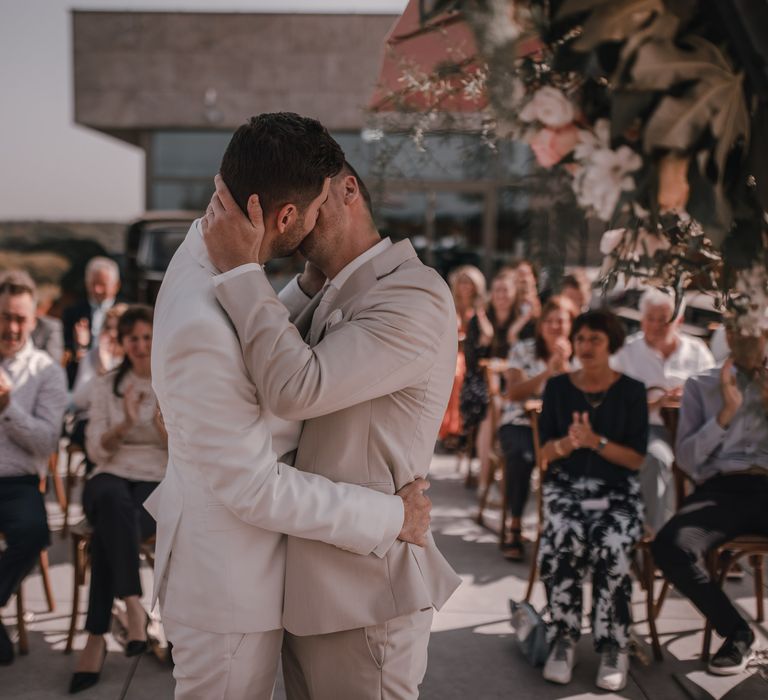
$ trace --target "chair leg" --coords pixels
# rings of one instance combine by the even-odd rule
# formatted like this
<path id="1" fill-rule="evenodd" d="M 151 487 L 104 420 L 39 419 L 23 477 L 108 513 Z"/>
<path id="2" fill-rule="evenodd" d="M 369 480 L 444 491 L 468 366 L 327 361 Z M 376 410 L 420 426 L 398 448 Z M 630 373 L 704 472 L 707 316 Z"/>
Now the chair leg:
<path id="1" fill-rule="evenodd" d="M 643 550 L 643 573 L 645 581 L 646 605 L 646 611 L 651 638 L 654 657 L 657 661 L 663 661 L 663 656 L 656 626 L 656 620 L 657 610 L 654 601 L 655 566 L 650 550 L 646 546 Z"/>
<path id="2" fill-rule="evenodd" d="M 654 608 L 654 618 L 658 617 L 660 613 L 670 587 L 669 582 L 665 579 L 662 586 L 658 599 L 656 601 Z M 652 573 L 655 575 L 655 572 Z"/>
<path id="3" fill-rule="evenodd" d="M 39 555 L 39 562 L 44 591 L 49 612 L 53 612 L 55 609 L 55 598 L 53 594 L 50 578 L 48 553 L 46 549 L 42 549 Z"/>
<path id="4" fill-rule="evenodd" d="M 756 621 L 762 623 L 764 620 L 764 570 L 763 572 L 764 560 L 763 555 L 757 554 L 752 557 L 752 561 L 754 572 L 754 577 L 756 604 L 757 612 Z"/>
<path id="5" fill-rule="evenodd" d="M 49 472 L 52 479 L 57 501 L 62 510 L 65 514 L 68 505 L 68 501 L 65 494 L 65 490 L 60 476 L 58 472 L 58 453 L 53 453 L 49 459 Z"/>
<path id="6" fill-rule="evenodd" d="M 72 474 L 72 466 L 73 454 L 69 451 L 67 454 L 67 469 L 65 479 L 65 497 L 66 507 L 64 511 L 64 521 L 62 531 L 62 538 L 66 538 L 68 534 L 69 516 L 69 506 L 71 502 L 71 495 L 74 476 Z"/>
<path id="7" fill-rule="evenodd" d="M 25 610 L 23 596 L 23 580 L 19 585 L 16 595 L 17 613 L 18 645 L 19 655 L 27 655 L 29 652 L 28 638 L 25 619 L 24 620 Z"/>
<path id="8" fill-rule="evenodd" d="M 539 528 L 533 550 L 526 593 L 524 600 L 526 602 L 530 602 L 534 586 L 538 576 L 538 555 L 542 533 L 540 528 Z"/>
<path id="9" fill-rule="evenodd" d="M 72 611 L 66 644 L 64 652 L 66 654 L 71 653 L 74 639 L 79 611 L 79 600 L 80 584 L 82 577 L 82 570 L 83 563 L 81 553 L 81 542 L 79 538 L 73 538 L 73 590 Z"/>

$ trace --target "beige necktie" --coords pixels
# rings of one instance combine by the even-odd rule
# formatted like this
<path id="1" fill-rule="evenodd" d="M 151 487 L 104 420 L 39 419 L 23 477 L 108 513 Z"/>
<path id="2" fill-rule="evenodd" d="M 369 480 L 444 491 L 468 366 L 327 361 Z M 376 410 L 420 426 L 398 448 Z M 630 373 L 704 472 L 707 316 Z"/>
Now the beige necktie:
<path id="1" fill-rule="evenodd" d="M 310 332 L 310 346 L 313 346 L 319 342 L 325 324 L 332 310 L 333 303 L 338 293 L 338 289 L 329 283 L 324 288 L 323 294 L 313 315 Z"/>

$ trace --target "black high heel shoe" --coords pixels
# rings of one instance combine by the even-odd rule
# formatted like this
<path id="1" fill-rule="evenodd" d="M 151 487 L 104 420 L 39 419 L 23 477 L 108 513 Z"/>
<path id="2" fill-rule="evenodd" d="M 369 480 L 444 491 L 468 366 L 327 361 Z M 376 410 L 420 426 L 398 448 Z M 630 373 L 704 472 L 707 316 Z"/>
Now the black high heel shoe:
<path id="1" fill-rule="evenodd" d="M 148 635 L 148 629 L 150 622 L 149 616 L 147 616 L 145 622 L 145 640 L 130 640 L 126 642 L 125 653 L 126 657 L 133 657 L 141 655 L 147 652 L 149 648 Z"/>
<path id="2" fill-rule="evenodd" d="M 99 682 L 101 671 L 103 668 L 107 653 L 107 646 L 105 640 L 104 645 L 101 666 L 99 672 L 75 672 L 72 676 L 69 687 L 69 694 L 75 694 L 85 690 L 94 686 Z"/>

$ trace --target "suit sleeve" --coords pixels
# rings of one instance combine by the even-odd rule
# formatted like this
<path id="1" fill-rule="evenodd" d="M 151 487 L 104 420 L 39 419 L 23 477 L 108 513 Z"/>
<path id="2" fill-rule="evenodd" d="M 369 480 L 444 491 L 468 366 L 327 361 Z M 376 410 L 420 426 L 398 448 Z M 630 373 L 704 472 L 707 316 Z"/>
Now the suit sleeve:
<path id="1" fill-rule="evenodd" d="M 404 272 L 398 285 L 377 285 L 368 292 L 366 309 L 334 328 L 313 348 L 309 347 L 289 320 L 288 312 L 276 297 L 263 272 L 253 271 L 230 277 L 215 286 L 216 296 L 236 328 L 247 367 L 265 403 L 273 413 L 287 419 L 308 419 L 334 412 L 400 390 L 423 378 L 433 367 L 437 349 L 442 342 L 457 346 L 457 332 L 452 300 L 441 283 L 424 284 L 424 270 Z"/>
<path id="2" fill-rule="evenodd" d="M 266 422 L 261 418 L 253 384 L 247 380 L 236 340 L 230 330 L 212 328 L 199 320 L 179 330 L 162 350 L 164 358 L 156 374 L 157 392 L 173 448 L 184 455 L 184 462 L 197 470 L 216 500 L 242 521 L 254 526 L 299 537 L 321 541 L 363 555 L 372 553 L 383 556 L 396 539 L 403 522 L 403 504 L 400 498 L 349 484 L 336 484 L 319 475 L 305 473 L 277 461 Z"/>
<path id="3" fill-rule="evenodd" d="M 685 382 L 679 417 L 675 450 L 676 461 L 680 468 L 696 481 L 700 467 L 705 463 L 720 446 L 729 429 L 721 427 L 717 421 L 717 413 L 708 416 L 705 411 L 699 383 L 694 375 Z"/>

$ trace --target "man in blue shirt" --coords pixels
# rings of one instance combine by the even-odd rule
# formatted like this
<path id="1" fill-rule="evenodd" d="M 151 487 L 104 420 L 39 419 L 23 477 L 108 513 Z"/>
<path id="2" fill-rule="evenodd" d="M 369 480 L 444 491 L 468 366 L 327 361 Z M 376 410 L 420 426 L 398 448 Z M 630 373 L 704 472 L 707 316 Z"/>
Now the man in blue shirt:
<path id="1" fill-rule="evenodd" d="M 754 635 L 747 622 L 739 613 L 720 587 L 711 579 L 704 563 L 707 553 L 716 547 L 740 535 L 768 535 L 768 374 L 765 367 L 766 338 L 740 335 L 736 327 L 729 327 L 727 334 L 731 355 L 722 366 L 691 377 L 685 384 L 676 443 L 676 463 L 696 482 L 696 488 L 677 513 L 658 534 L 652 548 L 654 559 L 668 580 L 700 610 L 725 641 L 709 663 L 708 671 L 720 675 L 736 674 L 744 670 L 750 658 Z"/>

